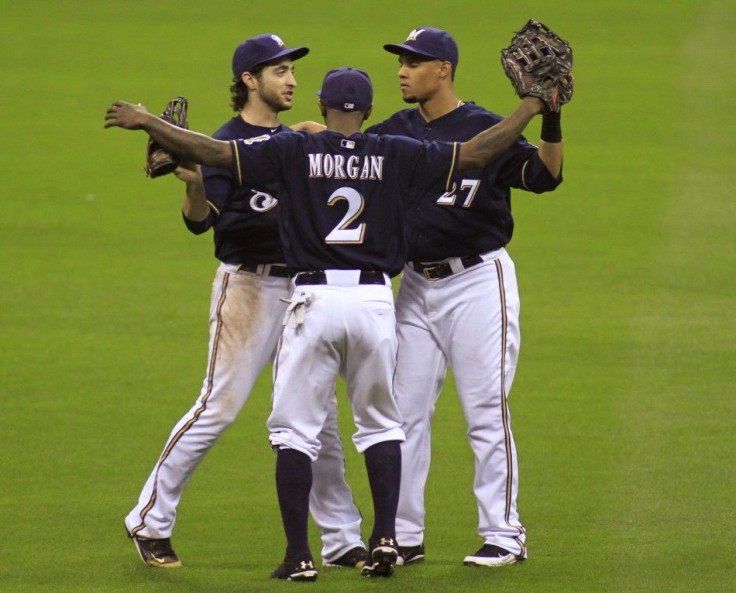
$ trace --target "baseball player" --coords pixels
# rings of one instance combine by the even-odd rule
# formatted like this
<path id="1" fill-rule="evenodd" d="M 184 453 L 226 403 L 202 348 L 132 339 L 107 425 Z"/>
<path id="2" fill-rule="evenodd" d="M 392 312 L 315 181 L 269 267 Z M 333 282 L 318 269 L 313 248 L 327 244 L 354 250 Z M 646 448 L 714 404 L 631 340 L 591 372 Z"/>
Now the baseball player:
<path id="1" fill-rule="evenodd" d="M 397 535 L 400 546 L 399 565 L 424 559 L 425 504 L 424 493 L 430 462 L 431 422 L 449 365 L 453 368 L 458 394 L 468 426 L 468 439 L 475 456 L 475 492 L 479 517 L 478 532 L 484 542 L 478 551 L 463 558 L 466 565 L 491 567 L 511 564 L 526 557 L 525 531 L 517 510 L 518 466 L 508 401 L 519 354 L 519 295 L 513 262 L 505 248 L 514 231 L 509 199 L 511 188 L 539 193 L 553 190 L 561 183 L 562 150 L 559 112 L 543 115 L 541 140 L 538 149 L 520 136 L 506 152 L 484 168 L 478 167 L 453 175 L 449 190 L 437 187 L 432 198 L 422 200 L 408 213 L 408 258 L 397 297 L 398 353 L 395 392 L 407 439 L 402 445 L 403 470 L 397 517 Z M 470 102 L 460 101 L 452 85 L 458 62 L 458 45 L 446 31 L 429 27 L 415 28 L 403 43 L 384 45 L 386 51 L 398 55 L 400 87 L 404 101 L 418 106 L 400 111 L 385 121 L 368 129 L 367 133 L 398 134 L 424 140 L 465 141 L 502 118 Z"/>
<path id="2" fill-rule="evenodd" d="M 395 536 L 395 517 L 401 470 L 402 421 L 391 393 L 397 344 L 392 290 L 389 278 L 401 272 L 405 259 L 404 217 L 406 209 L 414 198 L 451 179 L 456 171 L 485 167 L 517 138 L 529 121 L 545 108 L 541 100 L 527 96 L 508 118 L 464 143 L 422 142 L 407 138 L 360 134 L 360 126 L 370 113 L 373 91 L 367 74 L 346 67 L 326 74 L 319 103 L 328 129 L 318 134 L 300 133 L 274 135 L 261 141 L 239 140 L 226 143 L 172 125 L 148 113 L 143 106 L 117 101 L 107 110 L 105 126 L 144 130 L 166 149 L 209 166 L 225 167 L 230 163 L 242 184 L 276 183 L 282 190 L 280 225 L 287 267 L 294 276 L 294 286 L 274 367 L 273 409 L 268 421 L 271 445 L 277 450 L 276 481 L 287 545 L 285 561 L 271 574 L 276 578 L 314 581 L 317 577 L 307 537 L 307 503 L 312 481 L 311 463 L 320 451 L 319 433 L 327 414 L 325 397 L 338 374 L 344 375 L 357 430 L 352 439 L 358 451 L 364 454 L 374 506 L 374 526 L 369 540 L 370 558 L 361 573 L 367 576 L 391 576 L 398 553 Z"/>
<path id="3" fill-rule="evenodd" d="M 192 407 L 175 425 L 141 493 L 138 502 L 125 519 L 126 528 L 144 562 L 152 567 L 176 567 L 182 565 L 170 542 L 181 494 L 199 463 L 239 413 L 267 362 L 273 357 L 281 326 L 291 288 L 278 231 L 278 195 L 260 187 L 237 184 L 228 169 L 204 168 L 202 177 L 194 165 L 177 169 L 174 173 L 188 185 L 182 208 L 186 227 L 196 235 L 214 229 L 215 255 L 221 261 L 214 280 L 210 312 L 209 358 L 202 391 Z M 295 85 L 293 62 L 307 54 L 307 47 L 288 48 L 277 35 L 265 34 L 248 39 L 236 48 L 232 60 L 234 79 L 231 89 L 232 107 L 239 114 L 227 121 L 213 136 L 220 139 L 249 138 L 264 139 L 288 129 L 279 122 L 279 113 L 291 108 Z M 310 505 L 314 519 L 321 531 L 323 564 L 333 566 L 362 566 L 368 555 L 361 537 L 361 517 L 345 479 L 343 450 L 337 425 L 336 399 L 333 390 L 326 398 L 327 417 L 319 437 L 322 447 L 313 469 L 315 476 Z"/>

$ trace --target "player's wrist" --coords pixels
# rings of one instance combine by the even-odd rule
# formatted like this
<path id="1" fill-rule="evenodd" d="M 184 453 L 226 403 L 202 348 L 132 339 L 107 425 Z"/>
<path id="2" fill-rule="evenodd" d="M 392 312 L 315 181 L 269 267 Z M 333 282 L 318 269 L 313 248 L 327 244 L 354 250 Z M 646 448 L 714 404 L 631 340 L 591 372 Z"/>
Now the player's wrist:
<path id="1" fill-rule="evenodd" d="M 536 115 L 543 113 L 546 109 L 544 104 L 542 100 L 537 97 L 531 96 L 525 96 L 522 100 L 522 106 L 532 111 Z"/>
<path id="2" fill-rule="evenodd" d="M 544 142 L 553 143 L 558 143 L 562 141 L 561 124 L 561 112 L 552 112 L 548 111 L 543 114 L 542 119 L 542 124 L 540 137 Z"/>

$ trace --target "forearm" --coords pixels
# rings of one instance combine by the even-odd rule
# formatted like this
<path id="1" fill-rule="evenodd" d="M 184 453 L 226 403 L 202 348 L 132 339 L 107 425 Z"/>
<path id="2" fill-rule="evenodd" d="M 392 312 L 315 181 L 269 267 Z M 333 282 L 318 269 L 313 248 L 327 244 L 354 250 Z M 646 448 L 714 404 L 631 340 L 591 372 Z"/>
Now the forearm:
<path id="1" fill-rule="evenodd" d="M 542 140 L 539 145 L 538 154 L 540 159 L 553 177 L 559 179 L 562 169 L 563 153 L 562 142 L 550 143 Z"/>
<path id="2" fill-rule="evenodd" d="M 185 217 L 192 221 L 199 222 L 206 220 L 210 214 L 210 207 L 207 201 L 201 176 L 199 176 L 194 180 L 186 182 L 186 191 L 182 203 L 182 211 Z"/>
<path id="3" fill-rule="evenodd" d="M 514 112 L 498 124 L 480 133 L 470 140 L 461 144 L 458 166 L 458 170 L 476 169 L 485 167 L 511 146 L 514 141 L 520 136 L 531 119 L 542 111 L 543 105 L 538 99 L 531 97 L 526 97 Z"/>
<path id="4" fill-rule="evenodd" d="M 220 141 L 200 133 L 184 129 L 169 123 L 158 117 L 149 114 L 140 126 L 157 142 L 166 150 L 197 163 L 220 168 L 230 168 L 232 161 L 232 150 L 229 142 Z"/>
<path id="5" fill-rule="evenodd" d="M 561 112 L 549 112 L 542 115 L 542 126 L 538 154 L 540 159 L 553 177 L 558 180 L 561 173 L 563 156 L 561 122 Z"/>

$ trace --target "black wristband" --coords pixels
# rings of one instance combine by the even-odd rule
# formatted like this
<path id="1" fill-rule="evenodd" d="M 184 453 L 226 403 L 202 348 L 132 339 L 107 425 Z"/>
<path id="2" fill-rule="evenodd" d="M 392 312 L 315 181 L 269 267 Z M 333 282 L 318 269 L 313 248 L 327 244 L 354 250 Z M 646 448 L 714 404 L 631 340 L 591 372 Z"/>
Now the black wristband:
<path id="1" fill-rule="evenodd" d="M 561 116 L 561 112 L 545 112 L 542 117 L 542 125 L 540 139 L 549 143 L 558 143 L 562 141 L 561 124 L 560 125 Z"/>

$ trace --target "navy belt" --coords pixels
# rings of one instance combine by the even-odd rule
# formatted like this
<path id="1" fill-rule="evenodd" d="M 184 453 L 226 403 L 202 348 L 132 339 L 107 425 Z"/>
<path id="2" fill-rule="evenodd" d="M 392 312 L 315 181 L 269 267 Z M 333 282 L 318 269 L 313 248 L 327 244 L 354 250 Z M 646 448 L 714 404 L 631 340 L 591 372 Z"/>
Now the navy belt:
<path id="1" fill-rule="evenodd" d="M 424 275 L 426 279 L 431 281 L 443 279 L 450 276 L 454 273 L 450 263 L 446 262 L 423 263 L 415 261 L 409 263 L 413 270 Z M 482 256 L 477 255 L 461 257 L 459 260 L 465 270 L 483 262 Z"/>
<path id="2" fill-rule="evenodd" d="M 327 275 L 322 269 L 318 271 L 314 271 L 302 272 L 297 274 L 294 281 L 295 285 L 323 285 L 327 284 Z M 375 284 L 386 285 L 385 277 L 383 272 L 370 270 L 364 270 L 360 272 L 359 283 L 367 285 Z"/>
<path id="3" fill-rule="evenodd" d="M 286 266 L 282 264 L 244 264 L 239 266 L 238 271 L 248 272 L 265 276 L 269 276 L 282 278 L 286 278 L 290 277 Z"/>

